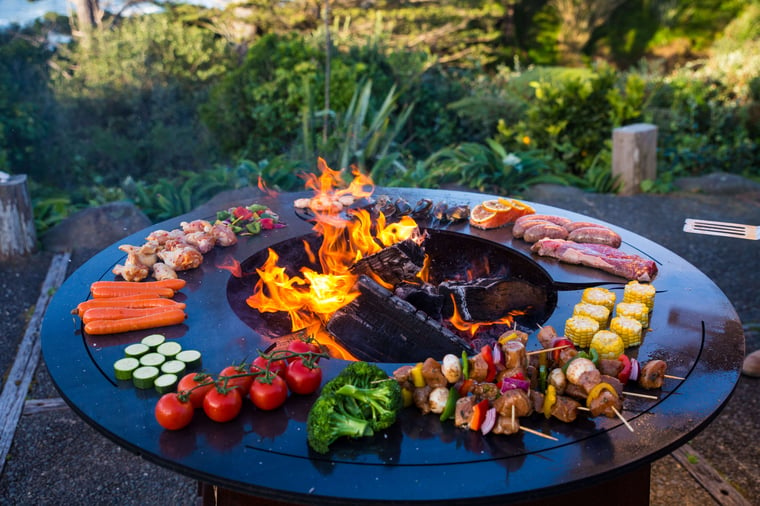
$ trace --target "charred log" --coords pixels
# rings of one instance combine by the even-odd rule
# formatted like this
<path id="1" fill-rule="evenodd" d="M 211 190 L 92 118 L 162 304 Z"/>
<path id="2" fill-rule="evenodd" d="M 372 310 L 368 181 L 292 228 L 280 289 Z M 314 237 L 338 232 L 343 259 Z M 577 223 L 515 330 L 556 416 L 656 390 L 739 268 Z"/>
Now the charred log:
<path id="1" fill-rule="evenodd" d="M 411 238 L 386 247 L 372 255 L 362 258 L 353 265 L 350 270 L 353 274 L 362 275 L 368 275 L 372 273 L 390 285 L 395 286 L 405 281 L 413 281 L 424 265 L 425 253 L 424 248 L 415 240 Z"/>
<path id="2" fill-rule="evenodd" d="M 545 289 L 522 280 L 498 278 L 481 278 L 466 282 L 454 281 L 446 281 L 438 285 L 438 293 L 444 296 L 444 305 L 442 311 L 443 317 L 449 317 L 453 315 L 455 304 L 460 317 L 466 321 L 493 321 L 508 315 L 510 311 L 530 309 L 531 313 L 544 314 L 548 300 L 548 295 Z"/>
<path id="3" fill-rule="evenodd" d="M 447 329 L 423 312 L 418 310 L 408 302 L 397 297 L 367 276 L 361 276 L 357 282 L 357 287 L 361 295 L 333 315 L 325 326 L 339 344 L 350 350 L 355 357 L 361 360 L 381 362 L 416 362 L 423 361 L 428 357 L 442 357 L 448 353 L 461 354 L 462 350 L 473 351 L 467 342 Z"/>
<path id="4" fill-rule="evenodd" d="M 432 318 L 439 321 L 442 320 L 442 310 L 444 303 L 444 297 L 439 294 L 436 287 L 427 283 L 421 284 L 403 283 L 396 286 L 393 293 L 398 297 L 412 304 L 415 308 L 424 312 Z"/>

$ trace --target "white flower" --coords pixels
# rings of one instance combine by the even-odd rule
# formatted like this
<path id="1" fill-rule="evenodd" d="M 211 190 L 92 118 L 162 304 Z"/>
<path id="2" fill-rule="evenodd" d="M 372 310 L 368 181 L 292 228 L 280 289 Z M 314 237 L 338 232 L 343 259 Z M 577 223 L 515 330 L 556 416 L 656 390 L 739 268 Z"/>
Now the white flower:
<path id="1" fill-rule="evenodd" d="M 521 159 L 513 153 L 509 153 L 502 159 L 502 163 L 505 165 L 515 166 L 519 164 L 521 161 Z"/>

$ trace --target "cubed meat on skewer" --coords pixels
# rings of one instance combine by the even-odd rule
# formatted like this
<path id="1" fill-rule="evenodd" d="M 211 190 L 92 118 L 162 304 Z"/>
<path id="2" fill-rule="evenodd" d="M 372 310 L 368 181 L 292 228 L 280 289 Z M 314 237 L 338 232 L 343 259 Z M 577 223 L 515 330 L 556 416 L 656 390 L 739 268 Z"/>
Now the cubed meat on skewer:
<path id="1" fill-rule="evenodd" d="M 492 432 L 496 434 L 501 434 L 506 435 L 513 434 L 519 432 L 520 428 L 519 420 L 516 414 L 513 421 L 511 414 L 507 416 L 503 415 L 498 416 Z"/>
<path id="2" fill-rule="evenodd" d="M 667 367 L 666 361 L 658 360 L 651 360 L 642 367 L 638 380 L 638 384 L 643 388 L 648 389 L 658 389 L 662 387 Z"/>
<path id="3" fill-rule="evenodd" d="M 430 393 L 433 388 L 427 385 L 426 386 L 413 389 L 413 401 L 416 407 L 420 410 L 423 415 L 431 412 L 431 408 L 429 400 Z"/>
<path id="4" fill-rule="evenodd" d="M 427 358 L 423 363 L 421 372 L 426 384 L 434 388 L 445 386 L 448 384 L 447 380 L 443 374 L 441 364 L 433 358 Z"/>
<path id="5" fill-rule="evenodd" d="M 467 396 L 465 397 L 461 397 L 457 400 L 455 408 L 455 425 L 458 427 L 468 427 L 473 413 L 476 402 L 476 398 L 473 396 Z"/>
<path id="6" fill-rule="evenodd" d="M 494 401 L 493 406 L 500 415 L 511 417 L 512 409 L 514 405 L 515 416 L 519 417 L 532 415 L 533 411 L 533 406 L 530 399 L 525 391 L 520 389 L 513 389 L 506 392 Z"/>
<path id="7" fill-rule="evenodd" d="M 622 408 L 622 402 L 621 398 L 606 390 L 604 390 L 592 399 L 589 407 L 591 412 L 591 415 L 595 417 L 601 415 L 613 418 L 617 416 L 615 410 L 620 412 Z"/>

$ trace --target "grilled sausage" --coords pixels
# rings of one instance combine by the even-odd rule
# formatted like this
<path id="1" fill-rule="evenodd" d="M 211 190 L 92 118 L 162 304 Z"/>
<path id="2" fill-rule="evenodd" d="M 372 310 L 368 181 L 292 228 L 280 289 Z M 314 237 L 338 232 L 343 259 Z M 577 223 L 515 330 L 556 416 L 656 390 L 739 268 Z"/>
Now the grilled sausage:
<path id="1" fill-rule="evenodd" d="M 572 222 L 565 225 L 564 224 L 564 228 L 570 233 L 579 228 L 592 227 L 597 227 L 606 228 L 605 226 L 600 224 L 590 222 L 580 221 L 578 222 Z"/>
<path id="2" fill-rule="evenodd" d="M 527 242 L 533 243 L 545 238 L 554 239 L 566 239 L 568 235 L 567 231 L 562 226 L 551 223 L 538 223 L 529 227 L 523 234 L 523 239 Z"/>
<path id="3" fill-rule="evenodd" d="M 531 215 L 525 215 L 518 218 L 515 221 L 512 232 L 514 237 L 521 238 L 527 228 L 529 228 L 528 222 L 537 221 L 541 221 L 550 223 L 561 226 L 564 226 L 572 222 L 570 219 L 558 216 L 533 214 Z"/>
<path id="4" fill-rule="evenodd" d="M 606 227 L 582 227 L 574 230 L 567 235 L 567 240 L 568 240 L 580 243 L 590 243 L 601 244 L 617 248 L 621 245 L 622 239 L 617 233 Z"/>

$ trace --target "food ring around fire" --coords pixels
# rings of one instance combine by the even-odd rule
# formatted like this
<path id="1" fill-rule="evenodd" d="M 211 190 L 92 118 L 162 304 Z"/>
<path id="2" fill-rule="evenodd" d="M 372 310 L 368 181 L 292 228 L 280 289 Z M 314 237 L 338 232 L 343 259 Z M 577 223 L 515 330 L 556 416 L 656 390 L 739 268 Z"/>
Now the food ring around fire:
<path id="1" fill-rule="evenodd" d="M 538 431 L 555 436 L 557 442 L 520 433 L 510 436 L 486 436 L 457 428 L 430 415 L 420 415 L 414 408 L 403 410 L 396 424 L 384 433 L 365 440 L 338 442 L 328 457 L 311 454 L 305 441 L 304 422 L 313 398 L 290 396 L 283 411 L 265 413 L 246 407 L 238 419 L 222 426 L 198 417 L 185 432 L 172 433 L 150 428 L 138 436 L 130 426 L 146 426 L 134 419 L 139 411 L 150 413 L 157 397 L 148 392 L 125 389 L 108 380 L 90 382 L 88 388 L 115 393 L 116 402 L 129 404 L 129 413 L 116 420 L 111 414 L 72 395 L 86 418 L 106 425 L 122 439 L 147 438 L 143 451 L 160 461 L 185 462 L 204 472 L 215 473 L 193 456 L 200 449 L 213 461 L 215 455 L 275 454 L 300 459 L 307 457 L 314 467 L 323 463 L 420 466 L 417 477 L 426 480 L 423 468 L 431 463 L 443 466 L 476 463 L 519 476 L 532 467 L 536 476 L 549 473 L 562 481 L 565 471 L 547 461 L 539 473 L 533 455 L 562 453 L 562 460 L 584 462 L 587 472 L 609 468 L 610 463 L 628 464 L 645 442 L 640 434 L 631 434 L 618 419 L 579 417 L 572 425 L 539 417 L 525 423 Z M 256 282 L 256 269 L 262 265 L 270 248 L 280 253 L 282 259 L 294 254 L 293 264 L 303 263 L 303 252 L 294 252 L 305 243 L 315 245 L 310 224 L 281 211 L 285 203 L 278 207 L 288 227 L 241 240 L 237 246 L 211 251 L 200 268 L 182 274 L 188 285 L 183 291 L 189 319 L 182 325 L 166 328 L 167 339 L 178 341 L 185 348 L 203 351 L 203 367 L 213 372 L 271 345 L 275 339 L 290 332 L 290 318 L 285 314 L 258 314 L 245 302 Z M 539 348 L 534 336 L 538 326 L 553 325 L 560 330 L 586 287 L 602 284 L 620 294 L 627 280 L 584 267 L 567 265 L 532 255 L 529 244 L 511 237 L 509 226 L 494 230 L 477 230 L 465 222 L 452 225 L 423 224 L 430 234 L 430 250 L 439 256 L 440 284 L 453 273 L 474 261 L 473 249 L 485 254 L 489 268 L 509 267 L 521 277 L 504 276 L 504 282 L 530 282 L 545 305 L 544 310 L 514 318 L 520 327 L 531 333 L 527 351 Z M 710 321 L 722 321 L 708 300 L 689 299 L 689 311 L 697 314 L 696 318 L 677 318 L 685 314 L 679 303 L 686 289 L 671 271 L 685 271 L 705 293 L 714 293 L 709 281 L 662 248 L 621 231 L 625 250 L 653 256 L 662 268 L 657 280 L 658 302 L 650 317 L 652 332 L 645 336 L 641 346 L 631 349 L 632 356 L 644 361 L 657 357 L 667 361 L 671 372 L 687 378 L 700 357 L 698 351 L 716 338 Z M 684 396 L 672 396 L 691 390 L 670 379 L 655 399 L 627 398 L 625 416 L 639 432 L 666 413 L 674 415 L 692 410 Z M 108 371 L 126 343 L 139 340 L 136 332 L 106 339 L 81 335 L 94 367 L 82 367 L 90 376 L 75 374 L 62 380 L 54 368 L 55 383 L 86 384 L 98 370 Z M 109 278 L 112 265 L 119 261 L 120 252 L 109 249 L 73 276 L 75 282 Z M 657 433 L 665 447 L 696 429 L 681 421 Z M 346 361 L 336 358 L 323 361 L 326 381 L 344 368 Z M 408 361 L 392 357 L 377 362 L 390 374 L 402 363 L 413 362 L 419 355 Z M 240 263 L 241 277 L 222 267 L 232 257 Z M 264 486 L 288 488 L 274 476 Z M 242 483 L 252 479 L 231 474 L 230 480 Z M 557 212 L 557 210 L 536 205 L 537 212 Z M 706 327 L 691 326 L 691 321 L 707 321 Z M 473 194 L 471 205 L 482 201 L 482 196 Z M 427 352 L 424 357 L 443 358 L 442 354 Z M 509 491 L 520 491 L 522 486 L 511 483 Z M 445 497 L 458 497 L 450 489 Z"/>

